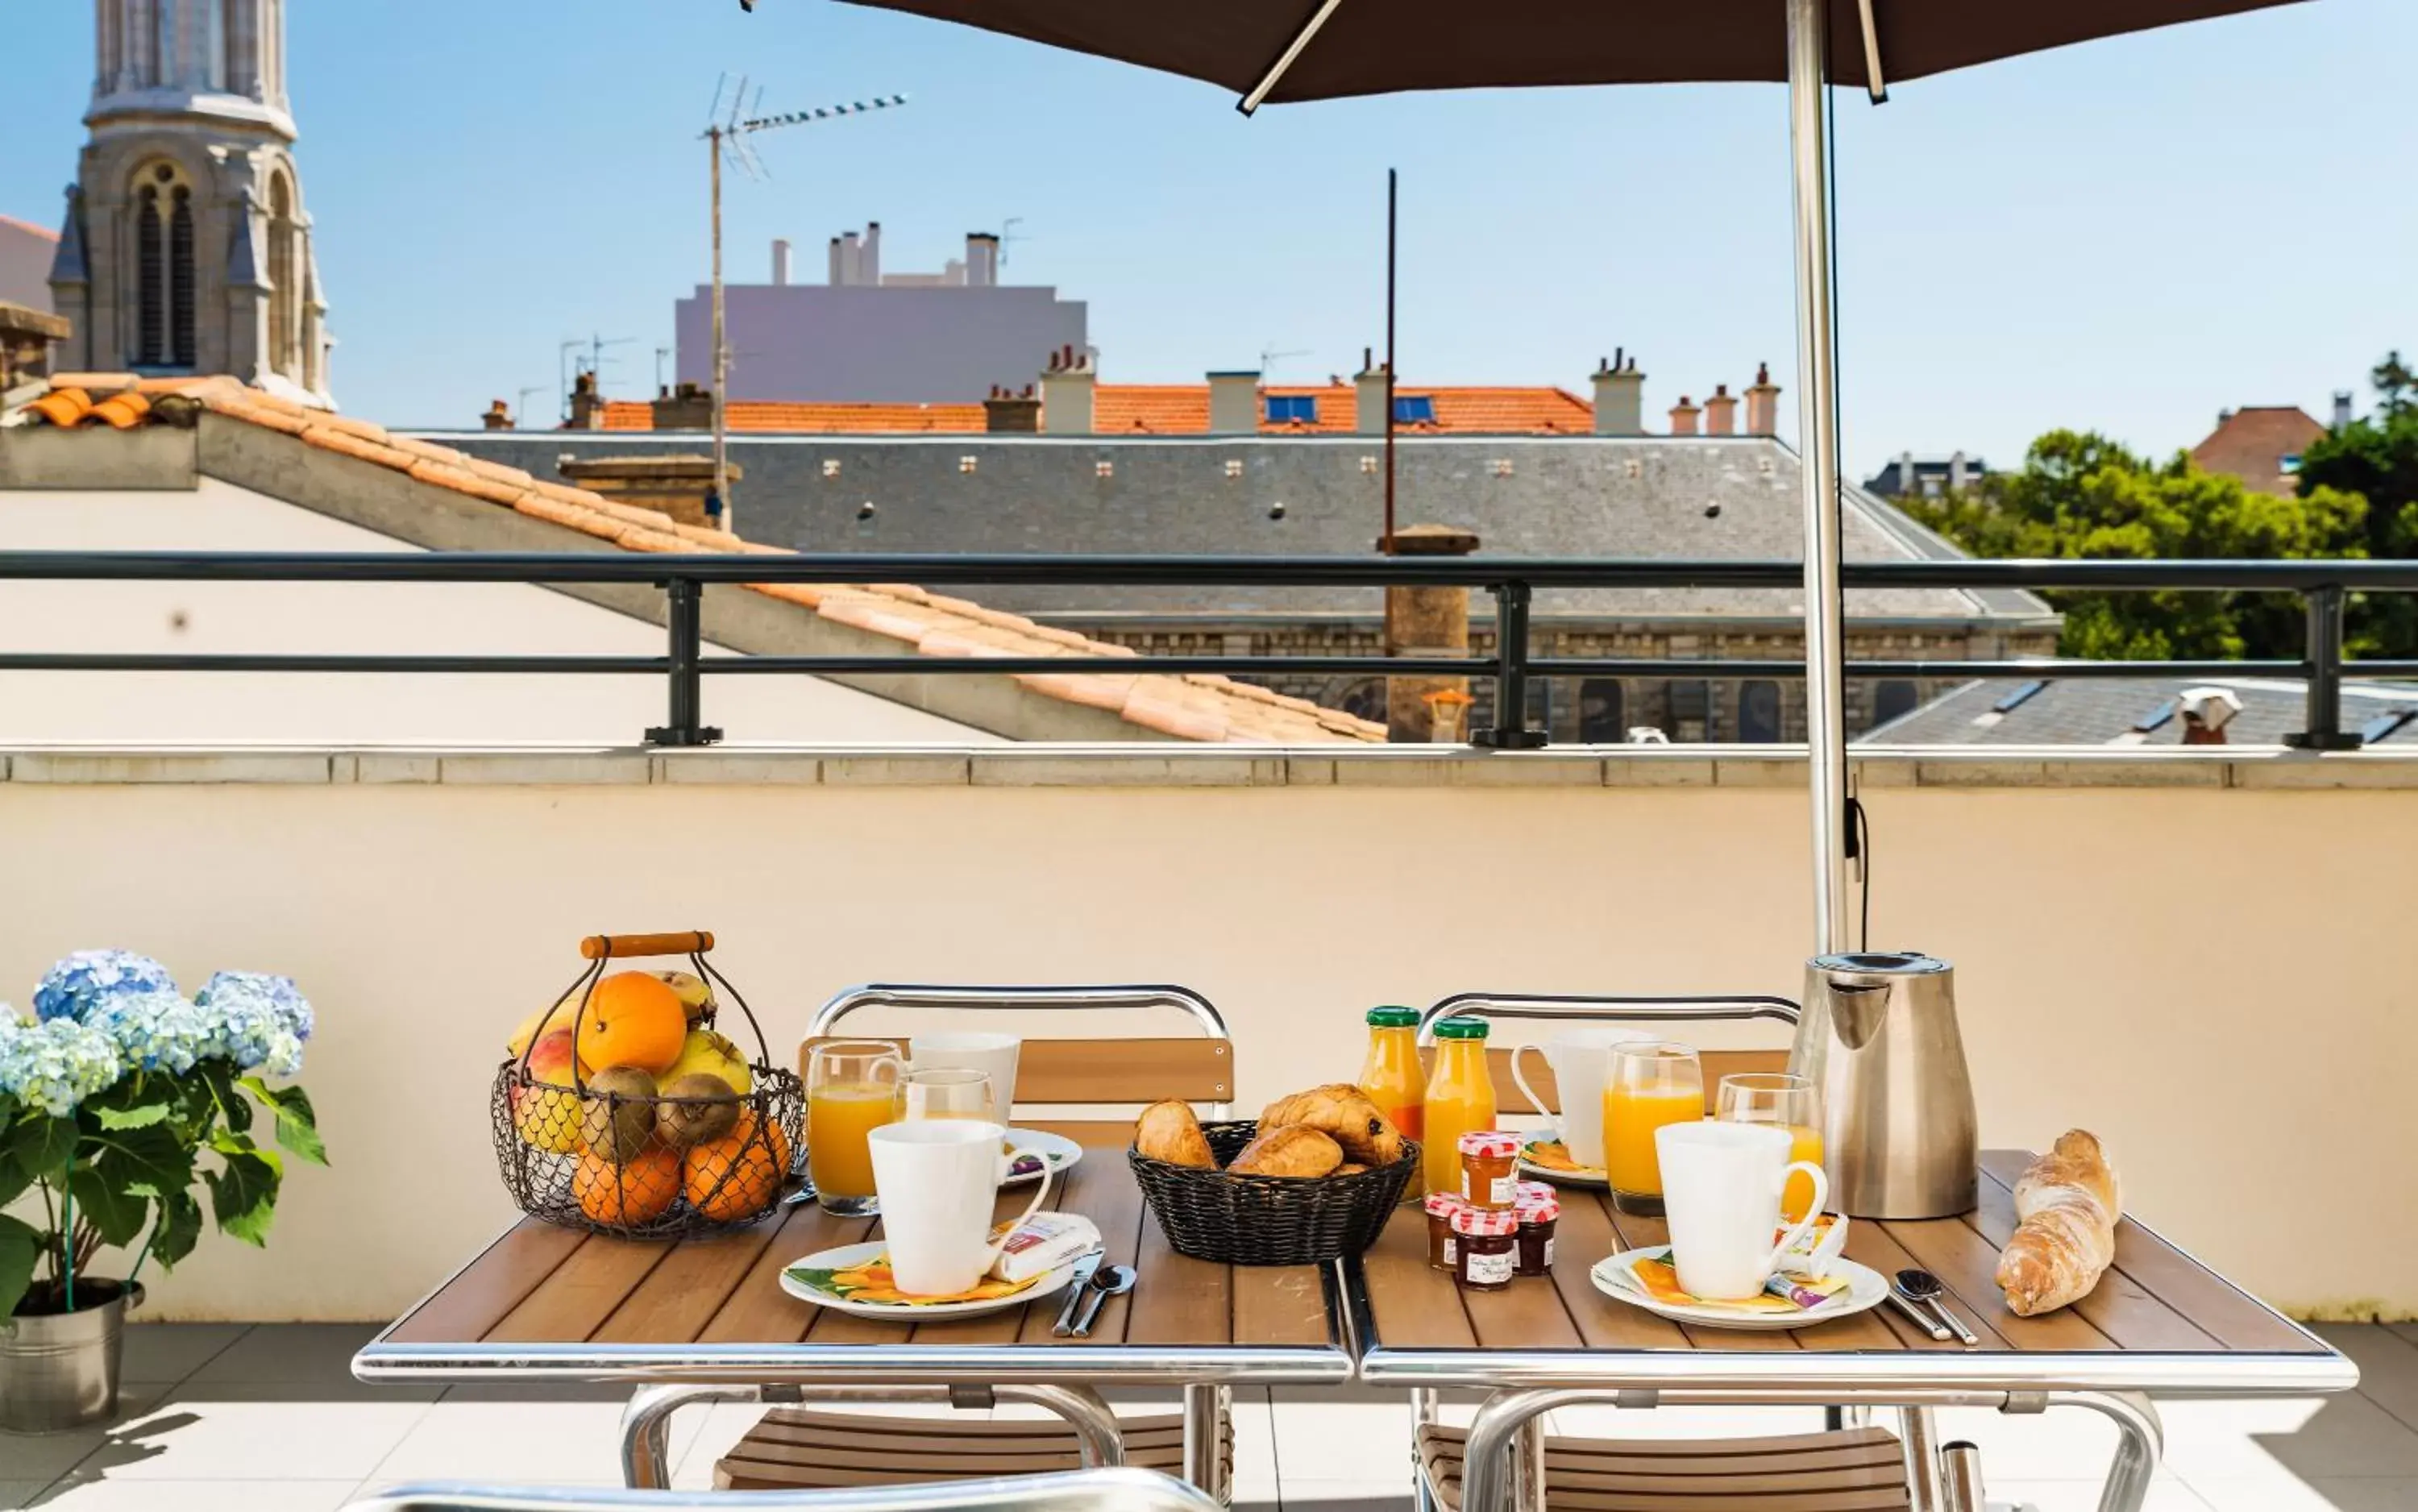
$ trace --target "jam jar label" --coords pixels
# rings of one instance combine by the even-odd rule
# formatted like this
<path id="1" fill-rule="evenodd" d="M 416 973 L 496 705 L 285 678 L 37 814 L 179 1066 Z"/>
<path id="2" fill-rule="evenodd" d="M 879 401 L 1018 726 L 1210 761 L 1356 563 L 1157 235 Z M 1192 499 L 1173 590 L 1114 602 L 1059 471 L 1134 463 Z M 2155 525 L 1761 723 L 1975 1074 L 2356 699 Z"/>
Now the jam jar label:
<path id="1" fill-rule="evenodd" d="M 1467 1256 L 1465 1265 L 1467 1279 L 1471 1285 L 1490 1285 L 1507 1283 L 1513 1277 L 1515 1256 L 1507 1249 L 1499 1253 L 1490 1254 L 1474 1251 Z"/>

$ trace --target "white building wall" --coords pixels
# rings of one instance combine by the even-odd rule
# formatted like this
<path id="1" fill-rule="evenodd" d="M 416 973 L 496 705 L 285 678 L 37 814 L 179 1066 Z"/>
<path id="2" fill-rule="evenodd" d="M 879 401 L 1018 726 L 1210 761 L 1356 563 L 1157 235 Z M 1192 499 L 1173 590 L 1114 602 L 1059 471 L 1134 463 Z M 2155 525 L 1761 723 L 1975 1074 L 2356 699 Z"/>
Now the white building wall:
<path id="1" fill-rule="evenodd" d="M 1087 348 L 1087 306 L 1047 286 L 917 286 L 739 285 L 726 288 L 732 399 L 754 401 L 966 404 L 980 402 L 995 384 L 1018 388 L 1035 381 L 1050 353 L 1070 345 L 1079 353 Z M 710 295 L 703 289 L 676 305 L 677 374 L 679 380 L 711 386 L 712 374 Z"/>
<path id="2" fill-rule="evenodd" d="M 654 677 L 0 672 L 0 743 L 574 743 L 632 745 L 666 716 L 665 680 Z M 661 655 L 662 629 L 543 588 L 523 585 L 15 582 L 0 594 L 0 649 L 10 650 L 217 653 Z M 414 551 L 418 548 L 207 477 L 195 492 L 0 492 L 0 550 Z M 734 741 L 995 743 L 999 737 L 818 679 L 707 679 L 705 714 Z"/>

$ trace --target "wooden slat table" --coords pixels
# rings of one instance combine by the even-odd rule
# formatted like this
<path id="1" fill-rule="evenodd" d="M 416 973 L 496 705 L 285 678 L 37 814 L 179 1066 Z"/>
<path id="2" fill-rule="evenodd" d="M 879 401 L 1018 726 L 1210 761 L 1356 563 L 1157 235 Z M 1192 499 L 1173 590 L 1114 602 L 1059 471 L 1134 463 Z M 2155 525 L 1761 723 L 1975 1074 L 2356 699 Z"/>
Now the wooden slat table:
<path id="1" fill-rule="evenodd" d="M 635 1485 L 660 1481 L 663 1426 L 673 1408 L 696 1400 L 756 1397 L 795 1400 L 797 1387 L 857 1386 L 866 1397 L 944 1399 L 947 1386 L 993 1387 L 1004 1396 L 1064 1405 L 1066 1392 L 1108 1386 L 1182 1385 L 1189 1416 L 1213 1410 L 1219 1389 L 1236 1384 L 1339 1384 L 1351 1379 L 1354 1360 L 1340 1339 L 1340 1281 L 1331 1268 L 1232 1268 L 1173 1254 L 1144 1206 L 1125 1158 L 1126 1135 L 1086 1145 L 1084 1157 L 1054 1188 L 1048 1204 L 1090 1215 L 1103 1231 L 1107 1262 L 1134 1264 L 1140 1275 L 1132 1294 L 1108 1300 L 1087 1340 L 1051 1336 L 1064 1294 L 985 1317 L 917 1324 L 869 1321 L 807 1306 L 779 1289 L 778 1272 L 803 1256 L 874 1236 L 873 1220 L 834 1218 L 808 1202 L 737 1234 L 681 1242 L 619 1240 L 523 1219 L 360 1351 L 353 1364 L 360 1380 L 387 1382 L 484 1380 L 614 1382 L 664 1388 L 634 1405 L 624 1431 L 625 1470 Z M 1002 1193 L 1001 1217 L 1022 1211 L 1029 1189 Z"/>
<path id="2" fill-rule="evenodd" d="M 1490 1511 L 1508 1497 L 1507 1451 L 1545 1410 L 1572 1400 L 1611 1399 L 1632 1405 L 1809 1403 L 1909 1408 L 1976 1404 L 2017 1412 L 2079 1404 L 2116 1418 L 2126 1438 L 2102 1507 L 2126 1512 L 2140 1506 L 2158 1452 L 2156 1417 L 2143 1394 L 2251 1396 L 2336 1392 L 2356 1384 L 2356 1368 L 2329 1346 L 2128 1217 L 2119 1228 L 2116 1263 L 2088 1298 L 2066 1309 L 2028 1320 L 2010 1313 L 1991 1278 L 2000 1247 L 2014 1229 L 2012 1186 L 2030 1157 L 2017 1151 L 1984 1155 L 1979 1210 L 1962 1217 L 1914 1222 L 1853 1221 L 1846 1256 L 1888 1275 L 1915 1264 L 1938 1274 L 1980 1347 L 1936 1342 L 1890 1306 L 1798 1332 L 1763 1333 L 1684 1327 L 1600 1294 L 1587 1274 L 1606 1255 L 1667 1241 L 1661 1220 L 1617 1214 L 1603 1194 L 1566 1187 L 1552 1277 L 1517 1280 L 1504 1292 L 1466 1292 L 1427 1263 L 1424 1214 L 1406 1208 L 1346 1280 L 1364 1382 L 1416 1388 L 1493 1388 L 1469 1440 L 1465 1508 Z"/>

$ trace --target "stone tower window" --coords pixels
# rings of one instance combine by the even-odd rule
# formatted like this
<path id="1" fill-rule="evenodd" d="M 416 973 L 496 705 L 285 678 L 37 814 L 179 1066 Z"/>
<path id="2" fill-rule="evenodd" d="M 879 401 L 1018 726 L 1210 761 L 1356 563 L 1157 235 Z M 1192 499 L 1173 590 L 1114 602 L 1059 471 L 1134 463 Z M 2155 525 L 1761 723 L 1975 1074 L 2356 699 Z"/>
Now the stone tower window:
<path id="1" fill-rule="evenodd" d="M 191 191 L 174 165 L 158 162 L 140 174 L 134 214 L 135 267 L 138 299 L 135 365 L 191 367 L 196 361 L 195 229 Z"/>
<path id="2" fill-rule="evenodd" d="M 298 331 L 301 294 L 298 248 L 300 232 L 295 217 L 294 193 L 289 180 L 282 173 L 271 176 L 269 194 L 268 275 L 273 287 L 269 303 L 269 365 L 273 371 L 300 380 Z"/>

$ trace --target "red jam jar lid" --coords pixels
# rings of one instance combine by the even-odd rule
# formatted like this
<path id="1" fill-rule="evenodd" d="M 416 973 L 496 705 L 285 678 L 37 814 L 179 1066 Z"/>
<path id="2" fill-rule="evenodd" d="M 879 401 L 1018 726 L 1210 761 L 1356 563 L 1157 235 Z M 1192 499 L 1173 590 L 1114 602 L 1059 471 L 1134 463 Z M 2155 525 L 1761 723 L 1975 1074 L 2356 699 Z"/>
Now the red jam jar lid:
<path id="1" fill-rule="evenodd" d="M 1558 1199 L 1551 1195 L 1534 1199 L 1523 1196 L 1516 1201 L 1514 1211 L 1519 1221 L 1524 1224 L 1539 1224 L 1557 1221 L 1561 1210 Z"/>
<path id="2" fill-rule="evenodd" d="M 1516 1214 L 1510 1209 L 1490 1210 L 1463 1207 L 1455 1211 L 1450 1217 L 1450 1227 L 1456 1234 L 1482 1236 L 1507 1236 L 1515 1233 L 1518 1220 Z"/>
<path id="3" fill-rule="evenodd" d="M 1493 1159 L 1509 1159 L 1516 1156 L 1519 1147 L 1518 1138 L 1514 1134 L 1498 1131 L 1480 1131 L 1461 1135 L 1457 1144 L 1458 1153 L 1462 1156 Z"/>
<path id="4" fill-rule="evenodd" d="M 1464 1205 L 1464 1199 L 1457 1194 L 1446 1192 L 1431 1192 L 1425 1197 L 1423 1204 L 1425 1212 L 1431 1215 L 1449 1218 L 1453 1213 Z"/>
<path id="5" fill-rule="evenodd" d="M 1514 1205 L 1519 1206 L 1532 1200 L 1553 1199 L 1558 1202 L 1558 1190 L 1551 1184 L 1540 1182 L 1521 1182 L 1515 1184 Z"/>

